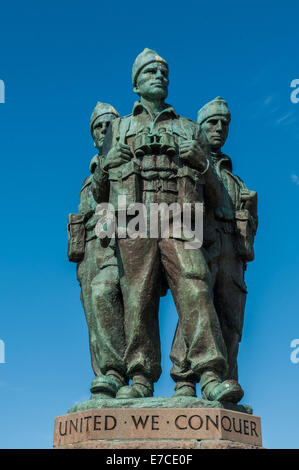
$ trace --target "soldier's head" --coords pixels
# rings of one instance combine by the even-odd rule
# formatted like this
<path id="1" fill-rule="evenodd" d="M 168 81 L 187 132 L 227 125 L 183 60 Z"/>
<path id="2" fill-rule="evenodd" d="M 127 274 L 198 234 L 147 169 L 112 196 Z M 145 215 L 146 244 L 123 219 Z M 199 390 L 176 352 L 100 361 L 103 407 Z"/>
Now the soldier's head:
<path id="1" fill-rule="evenodd" d="M 229 125 L 231 118 L 231 114 L 228 107 L 227 103 L 220 97 L 218 97 L 203 106 L 198 112 L 197 121 L 206 137 L 208 142 L 211 147 L 212 151 L 219 151 L 224 144 L 227 138 L 229 129 Z"/>
<path id="2" fill-rule="evenodd" d="M 138 55 L 133 65 L 132 74 L 133 89 L 139 96 L 149 101 L 162 101 L 167 97 L 169 80 L 168 79 L 168 63 L 154 51 L 147 48 Z"/>
<path id="3" fill-rule="evenodd" d="M 91 116 L 90 121 L 90 127 L 92 138 L 93 138 L 95 147 L 101 152 L 105 136 L 108 128 L 111 122 L 117 117 L 119 117 L 118 113 L 112 105 L 104 103 L 98 102 L 95 107 Z"/>

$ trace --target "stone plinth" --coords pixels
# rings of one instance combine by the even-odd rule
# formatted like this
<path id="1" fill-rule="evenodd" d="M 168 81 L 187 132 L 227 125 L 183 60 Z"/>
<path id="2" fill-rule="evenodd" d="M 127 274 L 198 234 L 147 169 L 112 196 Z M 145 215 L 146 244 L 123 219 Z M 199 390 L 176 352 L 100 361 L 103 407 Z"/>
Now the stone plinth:
<path id="1" fill-rule="evenodd" d="M 118 406 L 106 406 L 102 403 L 103 407 L 89 408 L 85 403 L 82 410 L 73 412 L 57 417 L 55 421 L 54 438 L 54 448 L 61 448 L 138 449 L 167 449 L 230 448 L 254 448 L 262 446 L 261 427 L 260 418 L 251 414 L 244 412 L 245 408 L 240 405 L 241 411 L 224 408 L 216 407 L 217 402 L 209 402 L 210 407 L 203 407 L 202 400 L 194 399 L 188 399 L 189 407 L 173 407 L 170 399 L 165 399 L 168 406 L 152 407 L 153 403 L 163 399 L 148 399 L 146 400 L 133 400 L 132 404 L 125 403 L 127 407 L 121 407 L 123 400 L 114 400 L 110 403 Z M 200 402 L 201 406 L 197 407 L 193 405 Z M 235 404 L 233 408 L 239 408 Z M 150 406 L 146 407 L 147 402 Z"/>

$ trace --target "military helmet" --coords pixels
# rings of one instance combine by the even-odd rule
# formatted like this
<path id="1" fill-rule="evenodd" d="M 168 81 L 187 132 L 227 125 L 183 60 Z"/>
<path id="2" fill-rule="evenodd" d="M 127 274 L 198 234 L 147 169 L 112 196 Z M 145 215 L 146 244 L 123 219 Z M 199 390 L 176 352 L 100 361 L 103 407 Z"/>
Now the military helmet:
<path id="1" fill-rule="evenodd" d="M 225 116 L 228 120 L 230 123 L 231 118 L 231 114 L 228 107 L 227 103 L 222 97 L 218 96 L 213 100 L 205 104 L 198 112 L 197 117 L 197 121 L 200 125 L 209 118 L 214 116 L 219 115 Z"/>
<path id="2" fill-rule="evenodd" d="M 168 70 L 168 65 L 166 61 L 156 52 L 153 50 L 146 48 L 136 57 L 136 58 L 133 65 L 132 72 L 132 79 L 133 87 L 137 86 L 136 85 L 138 76 L 141 70 L 147 65 L 153 62 L 160 62 L 164 64 L 167 68 Z"/>

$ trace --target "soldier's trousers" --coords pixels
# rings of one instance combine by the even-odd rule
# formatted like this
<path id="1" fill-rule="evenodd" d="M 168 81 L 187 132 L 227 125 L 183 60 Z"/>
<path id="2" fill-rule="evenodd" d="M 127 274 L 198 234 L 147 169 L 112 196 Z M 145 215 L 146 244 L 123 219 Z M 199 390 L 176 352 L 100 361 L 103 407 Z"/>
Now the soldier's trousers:
<path id="1" fill-rule="evenodd" d="M 186 250 L 183 241 L 175 239 L 128 239 L 118 239 L 120 262 L 119 266 L 121 286 L 124 299 L 126 347 L 125 359 L 127 366 L 127 373 L 130 378 L 136 375 L 144 375 L 154 382 L 158 380 L 161 373 L 161 360 L 158 316 L 162 268 L 165 272 L 167 281 L 172 293 L 179 317 L 183 336 L 187 349 L 188 361 L 193 372 L 199 377 L 203 369 L 212 368 L 218 371 L 221 376 L 225 375 L 227 371 L 226 351 L 217 315 L 211 297 L 211 277 L 205 260 L 201 250 Z"/>
<path id="2" fill-rule="evenodd" d="M 228 371 L 227 378 L 238 380 L 237 356 L 242 333 L 247 289 L 244 280 L 244 275 L 245 263 L 236 256 L 232 234 L 217 231 L 218 234 L 217 241 L 209 250 L 207 259 L 212 277 L 212 281 L 214 298 L 214 304 L 216 309 L 227 351 L 228 367 Z M 197 380 L 191 368 L 188 358 L 188 348 L 183 336 L 180 325 L 178 324 L 170 355 L 173 365 L 171 372 L 172 378 L 176 381 L 189 381 L 196 382 Z"/>
<path id="3" fill-rule="evenodd" d="M 81 299 L 85 313 L 89 335 L 89 342 L 92 367 L 96 376 L 104 374 L 111 369 L 115 370 L 121 373 L 125 373 L 124 360 L 124 356 L 125 344 L 124 343 L 123 306 L 119 280 L 118 269 L 117 263 L 114 252 L 110 247 L 103 247 L 100 239 L 96 238 L 87 242 L 85 246 L 85 254 L 82 262 L 78 264 L 77 271 L 77 277 L 81 286 Z"/>

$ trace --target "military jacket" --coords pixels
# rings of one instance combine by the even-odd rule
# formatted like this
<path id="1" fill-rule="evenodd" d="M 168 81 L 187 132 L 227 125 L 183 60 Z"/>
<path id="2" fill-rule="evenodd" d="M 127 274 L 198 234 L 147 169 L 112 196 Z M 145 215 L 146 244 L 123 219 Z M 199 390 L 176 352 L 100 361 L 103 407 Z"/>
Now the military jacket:
<path id="1" fill-rule="evenodd" d="M 147 192 L 147 202 L 204 202 L 203 189 L 205 179 L 200 172 L 181 159 L 179 155 L 179 145 L 186 140 L 197 140 L 199 135 L 199 125 L 193 121 L 179 116 L 173 107 L 167 105 L 163 111 L 155 115 L 138 101 L 134 106 L 132 114 L 114 120 L 107 133 L 103 147 L 104 158 L 119 141 L 130 146 L 132 153 L 132 160 L 117 167 L 105 172 L 100 164 L 94 174 L 92 186 L 95 199 L 99 202 L 104 201 L 109 191 L 109 201 L 115 205 L 117 195 L 126 195 L 128 203 L 145 202 L 141 192 Z M 212 167 L 209 171 L 213 171 Z"/>
<path id="2" fill-rule="evenodd" d="M 222 153 L 220 154 L 211 154 L 211 158 L 217 173 L 223 183 L 225 190 L 223 194 L 223 200 L 220 209 L 216 210 L 217 227 L 225 233 L 231 234 L 234 238 L 237 254 L 246 261 L 250 261 L 254 258 L 253 247 L 254 237 L 256 233 L 258 222 L 256 210 L 250 212 L 243 207 L 244 203 L 241 198 L 241 191 L 247 188 L 243 180 L 232 172 L 232 163 L 230 157 Z"/>
<path id="3" fill-rule="evenodd" d="M 97 222 L 98 218 L 95 212 L 97 204 L 93 197 L 92 190 L 91 192 L 92 175 L 89 175 L 84 181 L 81 188 L 80 195 L 80 203 L 78 209 L 80 214 L 84 215 L 84 222 L 86 234 L 86 242 L 96 237 L 94 229 Z"/>

